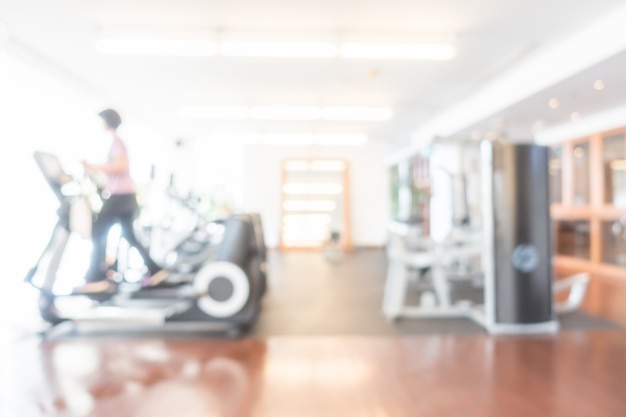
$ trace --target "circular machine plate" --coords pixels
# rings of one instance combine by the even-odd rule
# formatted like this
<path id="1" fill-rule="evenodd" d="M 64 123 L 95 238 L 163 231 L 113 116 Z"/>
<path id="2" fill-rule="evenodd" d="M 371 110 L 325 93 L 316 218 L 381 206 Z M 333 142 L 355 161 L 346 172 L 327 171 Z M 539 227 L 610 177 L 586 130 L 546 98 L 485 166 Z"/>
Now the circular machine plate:
<path id="1" fill-rule="evenodd" d="M 512 257 L 512 263 L 515 269 L 523 273 L 529 273 L 534 271 L 538 266 L 540 261 L 540 257 L 536 247 L 530 244 L 519 244 L 514 250 Z"/>
<path id="2" fill-rule="evenodd" d="M 214 262 L 208 264 L 199 271 L 194 281 L 194 287 L 197 292 L 203 294 L 197 301 L 198 307 L 205 313 L 210 316 L 220 318 L 227 318 L 241 311 L 248 301 L 250 294 L 250 283 L 244 271 L 236 265 L 228 262 Z M 209 286 L 213 280 L 219 278 L 229 280 L 232 286 L 232 293 L 230 297 L 222 301 L 219 301 L 211 297 L 208 293 Z"/>

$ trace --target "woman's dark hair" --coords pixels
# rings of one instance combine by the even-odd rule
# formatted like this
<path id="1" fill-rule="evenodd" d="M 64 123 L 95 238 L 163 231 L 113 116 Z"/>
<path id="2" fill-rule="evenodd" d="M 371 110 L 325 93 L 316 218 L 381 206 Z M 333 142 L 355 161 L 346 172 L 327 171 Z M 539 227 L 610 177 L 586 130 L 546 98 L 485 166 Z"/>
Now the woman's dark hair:
<path id="1" fill-rule="evenodd" d="M 120 115 L 114 110 L 112 109 L 105 109 L 99 113 L 99 115 L 105 122 L 108 126 L 114 129 L 117 129 L 122 122 Z"/>

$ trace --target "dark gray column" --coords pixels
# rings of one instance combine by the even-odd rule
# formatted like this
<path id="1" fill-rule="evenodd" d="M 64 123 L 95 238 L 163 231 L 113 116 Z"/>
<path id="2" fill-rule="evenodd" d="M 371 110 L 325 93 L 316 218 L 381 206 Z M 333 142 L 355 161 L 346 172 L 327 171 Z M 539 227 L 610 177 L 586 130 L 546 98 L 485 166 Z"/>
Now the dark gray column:
<path id="1" fill-rule="evenodd" d="M 495 323 L 500 324 L 535 324 L 553 321 L 552 302 L 552 277 L 549 202 L 548 152 L 546 147 L 527 144 L 520 145 L 502 144 L 493 144 L 493 215 L 494 285 L 493 290 Z"/>

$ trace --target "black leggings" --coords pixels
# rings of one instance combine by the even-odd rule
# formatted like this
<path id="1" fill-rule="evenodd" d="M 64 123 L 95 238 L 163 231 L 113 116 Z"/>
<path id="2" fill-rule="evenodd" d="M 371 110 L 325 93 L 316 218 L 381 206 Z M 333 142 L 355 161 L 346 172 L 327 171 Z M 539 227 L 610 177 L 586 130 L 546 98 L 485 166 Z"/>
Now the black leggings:
<path id="1" fill-rule="evenodd" d="M 148 251 L 138 240 L 134 232 L 133 224 L 138 211 L 138 207 L 135 194 L 122 194 L 118 195 L 112 195 L 105 200 L 101 211 L 94 222 L 92 232 L 92 239 L 93 245 L 91 257 L 90 266 L 85 278 L 89 282 L 99 281 L 106 278 L 106 251 L 108 234 L 111 227 L 115 224 L 120 224 L 121 228 L 122 236 L 128 241 L 129 245 L 136 248 L 140 254 L 151 275 L 157 272 L 160 268 L 151 258 Z"/>

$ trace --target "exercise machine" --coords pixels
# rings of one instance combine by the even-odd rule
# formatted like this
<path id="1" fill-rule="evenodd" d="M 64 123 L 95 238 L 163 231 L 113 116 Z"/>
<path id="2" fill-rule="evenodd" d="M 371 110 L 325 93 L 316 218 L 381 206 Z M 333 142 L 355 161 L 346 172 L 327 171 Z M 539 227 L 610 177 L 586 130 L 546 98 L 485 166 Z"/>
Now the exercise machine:
<path id="1" fill-rule="evenodd" d="M 109 291 L 94 293 L 69 292 L 61 293 L 57 290 L 58 270 L 65 253 L 70 236 L 74 233 L 80 233 L 87 238 L 90 230 L 91 212 L 77 184 L 78 180 L 66 173 L 57 157 L 51 153 L 35 152 L 34 157 L 44 177 L 59 201 L 58 219 L 49 242 L 36 264 L 28 273 L 25 280 L 40 291 L 39 310 L 43 319 L 53 324 L 69 321 L 76 323 L 86 322 L 129 323 L 148 326 L 216 330 L 243 330 L 254 324 L 260 312 L 262 296 L 266 287 L 266 255 L 259 215 L 241 214 L 231 216 L 223 221 L 223 231 L 214 245 L 214 254 L 199 268 L 190 281 L 178 280 L 181 284 L 173 287 L 153 286 L 145 287 L 138 283 L 121 281 Z M 79 298 L 81 303 L 71 303 Z"/>
<path id="2" fill-rule="evenodd" d="M 577 311 L 584 297 L 589 279 L 589 274 L 579 274 L 552 284 L 552 251 L 549 210 L 547 149 L 541 146 L 526 144 L 506 144 L 498 142 L 484 141 L 479 147 L 481 200 L 480 205 L 481 229 L 478 238 L 466 229 L 458 228 L 450 235 L 456 238 L 435 242 L 423 237 L 421 247 L 408 245 L 411 236 L 407 228 L 392 227 L 388 248 L 389 265 L 382 311 L 388 319 L 395 320 L 404 317 L 422 318 L 455 317 L 469 318 L 482 326 L 491 334 L 555 333 L 559 327 L 557 315 Z M 477 256 L 480 260 L 481 282 L 475 285 L 477 298 L 452 298 L 455 283 L 451 270 L 475 265 Z M 430 287 L 421 292 L 419 302 L 411 307 L 405 302 L 416 277 L 421 277 L 427 276 Z M 569 291 L 567 299 L 562 302 L 554 302 L 555 295 Z"/>

